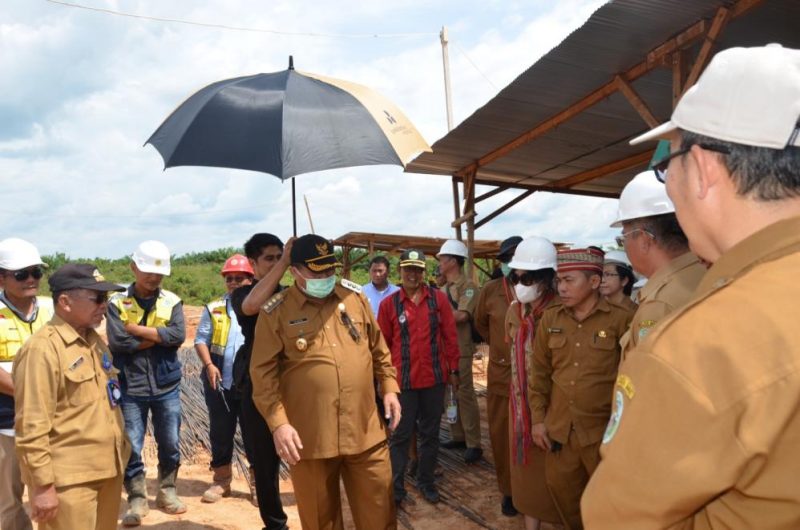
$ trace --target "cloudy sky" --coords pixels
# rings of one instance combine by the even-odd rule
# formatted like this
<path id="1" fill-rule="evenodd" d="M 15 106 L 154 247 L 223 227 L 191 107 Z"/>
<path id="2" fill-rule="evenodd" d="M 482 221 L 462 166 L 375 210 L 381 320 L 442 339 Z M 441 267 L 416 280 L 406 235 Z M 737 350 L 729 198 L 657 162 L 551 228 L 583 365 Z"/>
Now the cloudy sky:
<path id="1" fill-rule="evenodd" d="M 246 31 L 159 21 L 76 8 L 46 0 L 2 0 L 0 9 L 0 174 L 3 201 L 1 237 L 22 237 L 35 243 L 43 253 L 63 252 L 72 257 L 118 257 L 130 253 L 139 241 L 152 238 L 164 241 L 175 254 L 239 245 L 255 231 L 271 231 L 284 238 L 291 233 L 290 185 L 266 174 L 224 169 L 183 167 L 166 170 L 156 149 L 142 144 L 177 104 L 196 90 L 216 80 L 285 69 L 291 53 L 298 69 L 372 86 L 401 107 L 431 144 L 447 133 L 439 30 L 446 25 L 449 31 L 454 120 L 457 125 L 588 18 L 603 0 L 402 0 L 318 0 L 74 0 L 81 6 L 151 17 L 258 30 Z M 410 175 L 388 165 L 305 174 L 297 178 L 299 233 L 310 231 L 301 200 L 306 195 L 317 232 L 331 238 L 353 230 L 450 237 L 453 207 L 449 177 Z M 579 243 L 610 244 L 615 231 L 608 228 L 617 201 L 537 193 L 478 230 L 477 238 L 502 238 L 517 233 Z M 481 203 L 478 215 L 489 213 L 519 192 L 507 192 Z"/>

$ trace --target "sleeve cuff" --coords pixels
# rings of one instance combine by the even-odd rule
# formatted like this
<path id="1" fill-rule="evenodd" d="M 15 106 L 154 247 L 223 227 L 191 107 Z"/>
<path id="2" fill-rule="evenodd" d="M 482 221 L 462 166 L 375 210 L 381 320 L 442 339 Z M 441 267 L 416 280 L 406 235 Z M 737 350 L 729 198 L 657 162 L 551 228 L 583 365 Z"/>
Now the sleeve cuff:
<path id="1" fill-rule="evenodd" d="M 51 465 L 47 464 L 34 469 L 28 469 L 28 474 L 32 483 L 31 486 L 36 487 L 41 487 L 50 485 L 55 483 L 55 476 Z"/>
<path id="2" fill-rule="evenodd" d="M 279 426 L 290 423 L 284 409 L 282 405 L 278 405 L 273 413 L 268 415 L 266 419 L 268 425 L 271 433 L 275 431 Z"/>
<path id="3" fill-rule="evenodd" d="M 532 410 L 531 413 L 531 419 L 533 424 L 539 423 L 543 423 L 545 420 L 546 413 L 544 411 L 540 410 Z"/>
<path id="4" fill-rule="evenodd" d="M 399 385 L 394 377 L 390 377 L 382 380 L 381 383 L 381 387 L 382 397 L 389 393 L 400 393 L 400 389 Z"/>

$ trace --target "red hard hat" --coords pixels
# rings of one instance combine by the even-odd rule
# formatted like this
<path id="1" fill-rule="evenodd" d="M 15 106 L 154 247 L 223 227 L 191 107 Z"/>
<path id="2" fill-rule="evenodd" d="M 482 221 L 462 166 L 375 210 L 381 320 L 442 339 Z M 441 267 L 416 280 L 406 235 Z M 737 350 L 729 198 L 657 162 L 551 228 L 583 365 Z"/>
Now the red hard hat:
<path id="1" fill-rule="evenodd" d="M 247 258 L 240 254 L 235 254 L 227 259 L 222 269 L 221 274 L 223 275 L 230 273 L 239 272 L 248 274 L 252 276 L 254 272 Z"/>

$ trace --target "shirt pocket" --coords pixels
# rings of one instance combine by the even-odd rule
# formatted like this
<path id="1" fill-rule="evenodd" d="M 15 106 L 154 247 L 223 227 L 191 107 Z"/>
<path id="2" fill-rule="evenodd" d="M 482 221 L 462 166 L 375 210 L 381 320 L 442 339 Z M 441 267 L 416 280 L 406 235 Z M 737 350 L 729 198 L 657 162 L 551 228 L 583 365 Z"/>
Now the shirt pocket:
<path id="1" fill-rule="evenodd" d="M 551 335 L 548 339 L 548 348 L 553 352 L 559 351 L 564 349 L 567 344 L 567 337 L 561 334 L 556 335 Z"/>
<path id="2" fill-rule="evenodd" d="M 302 325 L 298 326 L 286 326 L 284 345 L 284 355 L 289 359 L 297 359 L 305 357 L 310 351 L 321 346 L 322 340 L 321 334 L 307 325 Z"/>
<path id="3" fill-rule="evenodd" d="M 73 406 L 83 405 L 94 401 L 98 399 L 98 386 L 96 373 L 89 358 L 84 357 L 80 365 L 71 369 L 67 367 L 64 372 L 66 392 L 68 403 Z"/>

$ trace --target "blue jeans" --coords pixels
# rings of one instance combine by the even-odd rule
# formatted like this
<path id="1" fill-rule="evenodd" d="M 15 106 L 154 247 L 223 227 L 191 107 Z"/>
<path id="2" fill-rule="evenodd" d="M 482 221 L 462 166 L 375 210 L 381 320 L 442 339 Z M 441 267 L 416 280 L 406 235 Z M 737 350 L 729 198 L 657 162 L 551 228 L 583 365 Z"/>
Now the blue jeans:
<path id="1" fill-rule="evenodd" d="M 164 474 L 168 474 L 180 465 L 180 453 L 179 449 L 180 437 L 181 415 L 180 386 L 162 395 L 142 397 L 123 395 L 122 408 L 126 431 L 132 446 L 132 452 L 125 471 L 125 481 L 129 480 L 138 475 L 144 473 L 144 464 L 141 457 L 147 424 L 148 413 L 152 412 L 153 435 L 157 444 L 158 462 L 159 470 Z"/>

